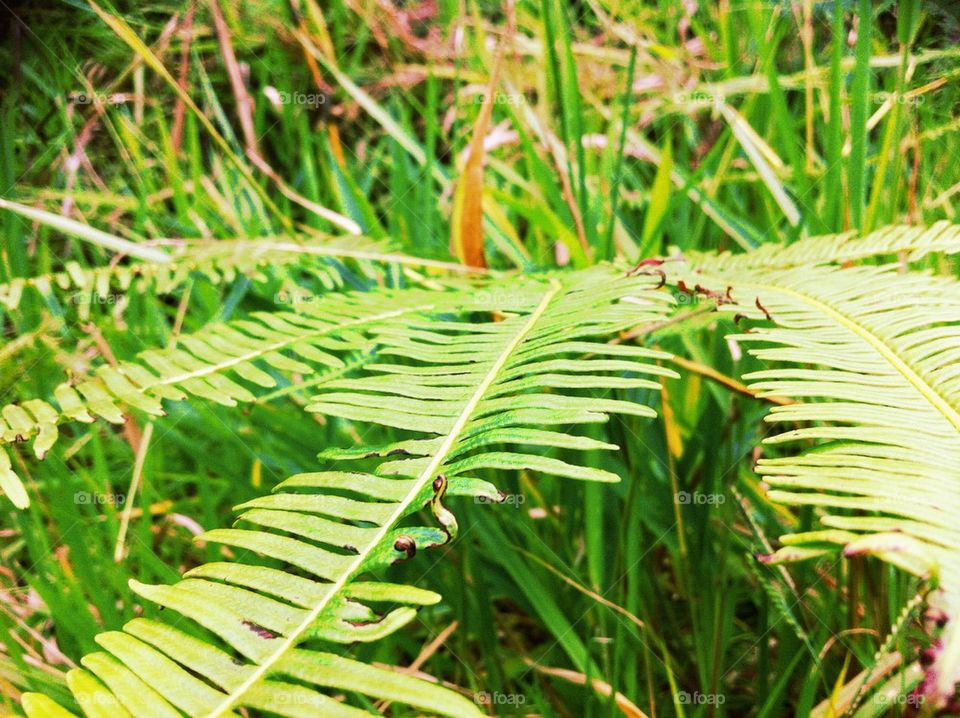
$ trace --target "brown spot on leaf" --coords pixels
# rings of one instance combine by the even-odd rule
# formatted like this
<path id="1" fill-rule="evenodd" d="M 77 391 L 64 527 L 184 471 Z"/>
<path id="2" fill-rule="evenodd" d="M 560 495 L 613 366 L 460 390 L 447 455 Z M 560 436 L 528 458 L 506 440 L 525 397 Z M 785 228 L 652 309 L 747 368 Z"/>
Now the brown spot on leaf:
<path id="1" fill-rule="evenodd" d="M 416 552 L 416 543 L 413 537 L 404 534 L 397 538 L 394 543 L 394 549 L 401 552 L 405 553 L 407 559 L 412 558 Z"/>
<path id="2" fill-rule="evenodd" d="M 774 321 L 770 313 L 759 300 L 759 297 L 756 297 L 755 302 L 756 307 L 763 312 L 765 316 L 768 321 Z"/>
<path id="3" fill-rule="evenodd" d="M 254 633 L 260 637 L 269 640 L 276 639 L 278 635 L 256 623 L 246 619 L 243 619 L 242 624 Z"/>

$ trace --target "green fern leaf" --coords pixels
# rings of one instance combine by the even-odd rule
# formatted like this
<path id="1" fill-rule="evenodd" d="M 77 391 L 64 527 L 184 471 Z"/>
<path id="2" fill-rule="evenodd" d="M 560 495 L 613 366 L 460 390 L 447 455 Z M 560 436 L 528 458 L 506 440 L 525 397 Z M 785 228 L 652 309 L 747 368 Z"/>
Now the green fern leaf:
<path id="1" fill-rule="evenodd" d="M 750 351 L 761 360 L 785 364 L 745 376 L 759 395 L 797 397 L 800 402 L 775 407 L 766 419 L 773 424 L 802 425 L 764 440 L 769 445 L 815 445 L 796 454 L 760 459 L 756 468 L 771 488 L 770 498 L 785 503 L 818 507 L 825 529 L 781 538 L 785 546 L 767 560 L 778 561 L 821 556 L 840 544 L 845 555 L 874 555 L 939 586 L 934 600 L 941 602 L 949 619 L 943 648 L 932 671 L 938 702 L 952 694 L 960 675 L 960 503 L 957 498 L 960 463 L 960 283 L 920 273 L 901 274 L 896 267 L 819 267 L 785 270 L 750 270 L 698 273 L 700 281 L 731 287 L 736 304 L 722 307 L 773 323 L 731 337 L 734 341 L 765 345 Z"/>
<path id="2" fill-rule="evenodd" d="M 309 375 L 322 369 L 345 369 L 344 356 L 368 346 L 370 341 L 357 332 L 367 325 L 437 307 L 452 307 L 460 301 L 472 301 L 456 293 L 415 289 L 406 291 L 359 292 L 323 298 L 294 307 L 296 311 L 258 312 L 245 319 L 208 326 L 193 335 L 182 335 L 176 348 L 144 351 L 133 361 L 121 361 L 116 367 L 102 366 L 93 375 L 57 386 L 52 402 L 36 399 L 0 408 L 0 445 L 32 440 L 34 453 L 41 459 L 59 437 L 58 425 L 66 421 L 93 422 L 96 417 L 118 425 L 132 409 L 156 416 L 164 415 L 162 400 L 182 400 L 191 395 L 229 406 L 254 400 L 257 387 L 273 388 L 277 383 L 270 371 Z M 25 489 L 11 468 L 8 453 L 0 447 L 0 488 L 20 509 L 29 504 Z"/>
<path id="3" fill-rule="evenodd" d="M 366 276 L 379 277 L 382 273 L 379 268 L 390 264 L 406 267 L 422 267 L 450 273 L 461 273 L 465 271 L 460 265 L 412 257 L 394 252 L 391 246 L 382 242 L 357 237 L 323 238 L 296 237 L 289 239 L 221 240 L 174 240 L 170 252 L 158 250 L 166 261 L 142 261 L 87 268 L 74 261 L 67 262 L 62 270 L 33 277 L 18 277 L 0 285 L 0 305 L 11 311 L 18 307 L 29 289 L 47 298 L 58 292 L 69 292 L 69 301 L 79 306 L 82 317 L 89 304 L 120 292 L 135 291 L 168 294 L 180 288 L 193 276 L 201 275 L 213 283 L 230 282 L 240 275 L 263 281 L 278 268 L 302 264 L 319 284 L 328 290 L 343 288 L 341 269 L 346 262 Z M 298 297 L 294 290 L 280 296 L 295 304 Z"/>
<path id="4" fill-rule="evenodd" d="M 381 500 L 407 490 L 396 480 L 360 474 L 317 473 L 296 476 L 278 486 L 274 495 L 242 507 L 239 521 L 253 528 L 212 530 L 200 539 L 246 549 L 290 565 L 287 571 L 251 563 L 219 562 L 196 567 L 172 587 L 130 582 L 135 593 L 180 615 L 165 621 L 137 618 L 122 629 L 101 634 L 96 638 L 103 650 L 83 657 L 82 667 L 68 673 L 68 685 L 87 716 L 125 716 L 236 715 L 234 708 L 243 707 L 285 716 L 364 716 L 370 714 L 341 702 L 324 691 L 349 692 L 406 704 L 446 716 L 482 716 L 475 704 L 451 691 L 421 679 L 369 665 L 324 650 L 297 646 L 308 639 L 331 647 L 380 639 L 410 622 L 418 606 L 434 604 L 441 598 L 431 591 L 386 583 L 354 580 L 355 576 L 377 572 L 421 549 L 448 541 L 447 531 L 425 526 L 396 527 L 385 518 L 417 509 L 408 502 Z M 28 693 L 22 703 L 29 717 L 70 715 L 50 700 Z M 203 639 L 178 627 L 185 617 L 203 628 Z M 449 512 L 441 505 L 442 488 L 428 500 L 436 516 Z M 346 499 L 334 492 L 347 485 L 356 498 Z M 395 606 L 383 614 L 377 611 L 378 604 Z"/>
<path id="5" fill-rule="evenodd" d="M 637 290 L 654 282 L 610 275 L 609 270 L 582 272 L 541 285 L 535 293 L 512 290 L 514 315 L 498 322 L 468 324 L 434 320 L 429 323 L 383 322 L 372 329 L 379 357 L 396 361 L 366 364 L 362 377 L 327 381 L 307 410 L 342 418 L 404 429 L 429 436 L 356 451 L 324 451 L 325 458 L 355 458 L 360 455 L 403 456 L 380 464 L 379 473 L 420 479 L 443 472 L 450 480 L 483 469 L 525 469 L 582 480 L 617 481 L 617 476 L 601 469 L 571 464 L 531 452 L 532 447 L 608 449 L 617 447 L 572 434 L 529 428 L 529 424 L 580 424 L 605 421 L 611 413 L 654 416 L 652 408 L 632 402 L 578 394 L 570 390 L 607 389 L 660 389 L 658 378 L 676 374 L 654 362 L 669 355 L 639 346 L 615 345 L 593 340 L 597 336 L 610 336 L 628 328 L 662 319 L 669 307 L 668 294 Z M 511 452 L 488 448 L 506 444 L 515 447 Z M 590 354 L 591 358 L 569 358 L 570 354 Z"/>
<path id="6" fill-rule="evenodd" d="M 620 388 L 625 362 L 611 365 L 575 354 L 630 356 L 629 371 L 661 377 L 674 374 L 654 363 L 663 353 L 603 342 L 621 330 L 665 316 L 670 295 L 653 291 L 651 278 L 629 278 L 606 269 L 497 286 L 511 312 L 500 321 L 463 322 L 433 292 L 395 299 L 413 307 L 427 295 L 435 304 L 411 317 L 395 307 L 390 315 L 353 323 L 379 345 L 383 364 L 345 386 L 324 387 L 310 408 L 333 416 L 371 421 L 431 435 L 419 444 L 417 459 L 383 462 L 379 474 L 340 471 L 299 474 L 278 485 L 274 493 L 239 506 L 241 528 L 215 529 L 202 539 L 249 551 L 291 566 L 285 570 L 240 561 L 211 563 L 192 570 L 173 587 L 130 583 L 136 593 L 203 627 L 207 640 L 194 637 L 165 622 L 141 618 L 97 638 L 104 651 L 90 655 L 67 677 L 71 690 L 87 715 L 177 715 L 177 710 L 210 718 L 234 714 L 241 707 L 291 716 L 350 716 L 369 715 L 324 693 L 328 689 L 406 703 L 426 711 L 460 717 L 483 715 L 471 701 L 430 683 L 344 658 L 326 647 L 380 639 L 411 621 L 418 606 L 436 602 L 438 595 L 420 589 L 364 580 L 365 576 L 454 538 L 458 522 L 442 501 L 450 494 L 500 498 L 488 483 L 461 475 L 479 468 L 525 468 L 582 479 L 615 480 L 615 475 L 531 453 L 487 451 L 484 446 L 538 439 L 547 446 L 561 443 L 553 433 L 529 434 L 529 424 L 605 422 L 611 412 L 650 416 L 654 410 L 633 402 L 581 395 L 549 377 L 606 377 L 607 381 L 587 381 L 582 387 Z M 29 694 L 23 702 L 31 718 L 58 714 L 51 704 Z M 440 526 L 408 525 L 407 518 L 426 506 Z M 483 308 L 468 296 L 457 299 L 463 311 Z M 415 398 L 421 387 L 429 387 L 435 398 Z M 400 605 L 381 614 L 376 603 Z M 540 373 L 545 362 L 554 362 L 552 373 Z"/>
<path id="7" fill-rule="evenodd" d="M 286 238 L 263 238 L 251 240 L 169 240 L 170 250 L 121 238 L 64 216 L 0 198 L 0 208 L 28 218 L 61 233 L 134 259 L 134 263 L 88 268 L 69 260 L 60 271 L 32 277 L 17 277 L 0 284 L 0 304 L 11 311 L 17 308 L 29 288 L 35 290 L 43 297 L 51 296 L 56 290 L 73 292 L 71 301 L 79 306 L 82 318 L 89 313 L 89 302 L 117 291 L 125 292 L 134 287 L 139 292 L 168 293 L 182 286 L 193 274 L 201 274 L 212 282 L 231 281 L 239 275 L 265 280 L 267 271 L 275 268 L 310 261 L 309 269 L 316 280 L 328 290 L 342 288 L 339 264 L 348 261 L 366 275 L 380 276 L 377 266 L 392 265 L 426 268 L 451 273 L 487 273 L 458 264 L 414 257 L 396 252 L 388 242 L 357 236 L 335 237 L 312 230 L 315 235 Z M 410 269 L 409 276 L 418 282 L 421 278 Z"/>
<path id="8" fill-rule="evenodd" d="M 723 253 L 689 252 L 684 256 L 691 265 L 710 272 L 723 273 L 752 269 L 758 270 L 809 266 L 830 263 L 843 264 L 880 256 L 905 255 L 907 262 L 914 262 L 933 252 L 950 254 L 960 252 L 960 225 L 940 221 L 928 227 L 901 225 L 886 226 L 861 237 L 857 231 L 806 238 L 788 245 L 770 242 L 746 253 Z"/>

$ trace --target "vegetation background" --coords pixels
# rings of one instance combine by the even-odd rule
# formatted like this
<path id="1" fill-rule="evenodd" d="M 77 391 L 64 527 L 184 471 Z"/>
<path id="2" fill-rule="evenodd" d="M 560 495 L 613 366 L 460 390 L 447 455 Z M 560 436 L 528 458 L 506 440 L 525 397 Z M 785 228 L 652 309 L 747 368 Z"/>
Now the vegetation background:
<path id="1" fill-rule="evenodd" d="M 226 2 L 6 2 L 0 3 L 0 197 L 62 215 L 147 247 L 176 248 L 178 240 L 362 234 L 395 252 L 435 260 L 438 273 L 464 263 L 527 272 L 699 250 L 744 250 L 806 236 L 955 219 L 960 198 L 960 14 L 953 2 L 909 2 L 524 0 L 511 4 L 446 0 L 313 0 Z M 496 482 L 512 499 L 497 507 L 460 500 L 458 542 L 395 568 L 396 580 L 430 588 L 445 597 L 404 630 L 352 653 L 365 660 L 413 667 L 457 687 L 492 714 L 562 716 L 843 716 L 883 646 L 914 661 L 925 639 L 918 619 L 901 613 L 920 589 L 917 580 L 866 558 L 796 565 L 787 572 L 757 563 L 781 534 L 810 525 L 811 513 L 772 505 L 752 468 L 770 404 L 735 379 L 756 363 L 723 337 L 731 322 L 677 292 L 690 321 L 637 330 L 641 342 L 676 353 L 681 380 L 662 385 L 658 420 L 614 418 L 604 432 L 621 449 L 596 461 L 625 480 L 613 486 L 536 479 L 535 472 L 500 472 Z M 235 411 L 206 400 L 174 405 L 164 419 L 73 430 L 39 465 L 24 451 L 13 456 L 34 497 L 28 512 L 0 509 L 0 712 L 21 716 L 20 693 L 36 689 L 69 702 L 63 674 L 96 645 L 93 637 L 143 612 L 126 581 L 169 582 L 187 568 L 222 556 L 223 547 L 191 540 L 203 530 L 230 525 L 231 507 L 261 495 L 283 477 L 316 466 L 320 448 L 360 444 L 362 426 L 304 418 L 310 386 L 293 383 Z M 320 293 L 331 284 L 329 259 L 312 263 L 192 275 L 165 291 L 27 296 L 3 316 L 0 383 L 4 403 L 48 395 L 58 383 L 210 324 Z M 108 264 L 111 252 L 27 216 L 1 212 L 1 280 Z M 873 701 L 864 715 L 908 715 L 914 705 Z M 955 260 L 930 257 L 925 266 L 955 275 Z M 346 287 L 366 287 L 367 276 L 345 273 Z"/>

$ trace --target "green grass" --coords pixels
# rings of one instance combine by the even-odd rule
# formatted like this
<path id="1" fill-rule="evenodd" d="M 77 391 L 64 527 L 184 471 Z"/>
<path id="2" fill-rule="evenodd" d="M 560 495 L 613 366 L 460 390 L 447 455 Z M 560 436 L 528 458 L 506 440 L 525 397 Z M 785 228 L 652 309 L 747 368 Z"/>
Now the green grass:
<path id="1" fill-rule="evenodd" d="M 494 59 L 494 43 L 507 43 L 484 189 L 486 256 L 491 269 L 539 270 L 695 250 L 744 248 L 816 234 L 956 218 L 960 168 L 957 19 L 937 3 L 757 2 L 685 3 L 519 2 L 509 18 L 493 3 L 398 4 L 390 13 L 371 2 L 221 3 L 242 81 L 253 100 L 248 119 L 267 173 L 247 153 L 241 109 L 209 7 L 198 3 L 190 31 L 181 32 L 190 4 L 165 2 L 103 6 L 114 28 L 83 2 L 5 9 L 0 108 L 0 196 L 69 217 L 133 242 L 179 238 L 254 238 L 305 229 L 338 237 L 355 224 L 364 236 L 390 240 L 399 252 L 448 262 L 452 189 Z M 616 691 L 650 716 L 804 716 L 872 662 L 919 585 L 890 567 L 863 559 L 772 568 L 754 562 L 783 533 L 813 525 L 812 511 L 787 512 L 769 502 L 750 466 L 769 405 L 683 368 L 682 378 L 662 392 L 663 418 L 653 423 L 623 416 L 595 434 L 622 447 L 592 461 L 626 479 L 618 485 L 582 485 L 502 472 L 496 483 L 524 503 L 495 509 L 461 501 L 459 542 L 391 571 L 445 596 L 406 631 L 351 652 L 359 659 L 409 666 L 442 630 L 454 626 L 422 668 L 467 692 L 505 697 L 491 714 L 593 717 L 632 715 L 611 697 Z M 68 701 L 63 673 L 94 647 L 94 634 L 156 609 L 139 604 L 126 581 L 170 581 L 186 568 L 221 557 L 221 547 L 191 543 L 192 531 L 229 525 L 230 507 L 260 495 L 283 477 L 316 465 L 317 450 L 358 443 L 362 428 L 305 418 L 306 386 L 238 411 L 200 402 L 178 406 L 155 424 L 121 562 L 113 561 L 123 506 L 98 501 L 128 491 L 144 419 L 116 427 L 71 427 L 41 465 L 24 450 L 14 460 L 35 501 L 27 512 L 0 509 L 0 710 L 19 715 L 19 693 L 37 689 Z M 61 380 L 216 321 L 272 306 L 283 290 L 325 291 L 309 265 L 214 283 L 199 275 L 173 294 L 112 294 L 93 304 L 27 296 L 5 319 L 0 384 L 6 402 L 47 395 Z M 0 282 L 60 270 L 67 261 L 103 267 L 115 248 L 69 235 L 10 212 L 0 212 Z M 733 358 L 715 313 L 659 329 L 642 340 L 735 377 L 759 362 Z M 409 284 L 412 278 L 393 268 L 378 278 L 347 270 L 344 285 Z M 915 615 L 904 622 L 891 647 L 911 652 L 921 632 Z M 955 274 L 956 260 L 929 260 L 930 267 Z M 678 491 L 716 501 L 677 504 Z M 722 697 L 722 702 L 682 702 L 690 696 Z"/>

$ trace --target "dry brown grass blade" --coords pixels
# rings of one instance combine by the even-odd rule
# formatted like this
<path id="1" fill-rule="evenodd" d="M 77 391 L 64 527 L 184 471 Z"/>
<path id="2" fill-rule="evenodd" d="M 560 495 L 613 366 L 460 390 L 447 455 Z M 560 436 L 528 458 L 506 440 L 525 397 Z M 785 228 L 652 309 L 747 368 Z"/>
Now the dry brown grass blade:
<path id="1" fill-rule="evenodd" d="M 319 216 L 334 225 L 353 235 L 360 235 L 363 231 L 358 224 L 349 218 L 325 207 L 303 196 L 285 182 L 273 168 L 258 154 L 254 151 L 248 149 L 247 156 L 253 165 L 271 179 L 280 191 L 286 198 Z"/>
<path id="2" fill-rule="evenodd" d="M 97 4 L 95 0 L 87 0 L 88 5 L 109 28 L 130 47 L 133 52 L 167 84 L 191 111 L 224 154 L 257 194 L 263 203 L 286 230 L 293 230 L 293 224 L 289 217 L 281 210 L 257 181 L 249 168 L 217 129 L 213 123 L 170 73 L 156 54 L 151 50 L 122 17 L 107 12 Z"/>
<path id="3" fill-rule="evenodd" d="M 769 396 L 760 397 L 757 393 L 741 382 L 718 371 L 711 367 L 696 361 L 675 355 L 669 360 L 674 364 L 686 370 L 700 375 L 742 395 L 755 399 L 759 399 L 779 405 L 785 405 L 797 403 L 793 400 L 785 397 Z"/>
<path id="4" fill-rule="evenodd" d="M 568 169 L 566 150 L 556 135 L 545 126 L 529 104 L 522 103 L 520 109 L 524 122 L 539 140 L 541 145 L 553 161 L 553 166 L 560 184 L 561 195 L 573 219 L 575 233 L 579 244 L 585 256 L 590 257 L 591 248 L 585 234 L 585 227 L 578 204 L 575 199 Z M 523 95 L 518 88 L 505 81 L 509 95 L 519 97 Z"/>
<path id="5" fill-rule="evenodd" d="M 421 650 L 415 659 L 405 670 L 412 673 L 420 670 L 426 662 L 447 640 L 459 626 L 458 621 L 453 621 L 439 633 L 426 645 Z M 378 702 L 376 705 L 377 710 L 384 713 L 391 704 L 391 701 L 384 700 Z"/>
<path id="6" fill-rule="evenodd" d="M 524 550 L 518 547 L 518 550 L 530 559 L 535 561 L 566 583 L 572 587 L 600 604 L 613 610 L 626 618 L 641 629 L 645 629 L 645 623 L 634 614 L 621 606 L 605 598 L 598 593 L 575 581 L 567 576 L 558 569 L 546 561 L 532 553 Z"/>
<path id="7" fill-rule="evenodd" d="M 181 42 L 180 63 L 177 81 L 183 92 L 187 93 L 189 69 L 190 52 L 193 36 L 193 21 L 195 13 L 195 7 L 192 3 L 187 10 L 179 30 Z M 175 151 L 179 152 L 181 146 L 186 110 L 186 105 L 181 97 L 178 97 L 175 105 L 173 121 L 171 132 L 171 143 Z"/>
<path id="8" fill-rule="evenodd" d="M 605 697 L 614 696 L 614 701 L 622 713 L 629 718 L 649 718 L 649 716 L 619 691 L 614 694 L 612 686 L 598 678 L 589 679 L 582 673 L 573 670 L 556 668 L 538 665 L 527 657 L 526 662 L 533 670 L 546 675 L 558 678 L 577 685 L 587 686 L 589 681 L 589 687 L 597 693 Z"/>
<path id="9" fill-rule="evenodd" d="M 468 156 L 454 192 L 450 250 L 463 264 L 472 267 L 487 267 L 484 251 L 483 218 L 482 199 L 483 200 L 485 141 L 489 126 L 500 74 L 505 44 L 501 43 L 498 48 L 484 101 L 475 123 Z"/>
<path id="10" fill-rule="evenodd" d="M 52 164 L 51 169 L 60 168 L 67 176 L 67 190 L 71 189 L 80 165 L 87 165 L 85 152 L 85 148 L 92 139 L 98 126 L 105 115 L 107 104 L 103 99 L 115 96 L 115 90 L 120 87 L 125 80 L 143 66 L 143 60 L 136 55 L 122 72 L 101 91 L 96 91 L 90 72 L 83 80 L 86 91 L 91 100 L 91 113 L 86 119 L 82 128 L 75 138 L 74 147 L 70 153 L 62 152 Z M 158 38 L 150 47 L 159 58 L 164 55 L 179 24 L 178 15 L 173 15 L 163 28 Z M 61 214 L 68 217 L 74 208 L 72 198 L 69 193 L 64 198 L 61 207 Z M 74 112 L 78 106 L 74 106 L 69 109 Z M 90 177 L 96 183 L 96 177 Z"/>
<path id="11" fill-rule="evenodd" d="M 902 655 L 898 652 L 893 652 L 885 655 L 873 666 L 863 671 L 855 676 L 841 688 L 837 696 L 830 695 L 814 708 L 810 714 L 813 718 L 824 718 L 828 715 L 844 715 L 853 705 L 855 698 L 868 692 L 898 668 L 902 663 Z"/>
<path id="12" fill-rule="evenodd" d="M 299 19 L 298 26 L 302 35 L 312 37 L 320 51 L 324 53 L 331 62 L 335 62 L 336 57 L 323 12 L 313 0 L 306 0 L 306 16 L 301 8 L 299 0 L 291 0 L 291 6 Z M 324 80 L 317 61 L 301 41 L 301 46 L 306 64 L 317 88 L 322 92 L 328 95 L 333 94 L 333 87 Z M 331 153 L 339 166 L 345 169 L 346 163 L 338 127 L 333 121 L 326 121 L 325 126 L 330 144 Z M 307 22 L 308 16 L 312 25 L 312 31 Z"/>
<path id="13" fill-rule="evenodd" d="M 258 156 L 257 141 L 252 114 L 253 106 L 253 101 L 246 88 L 234 50 L 230 31 L 217 0 L 210 0 L 209 4 L 214 21 L 223 60 L 235 97 L 237 114 L 239 119 L 247 153 L 256 153 Z"/>

